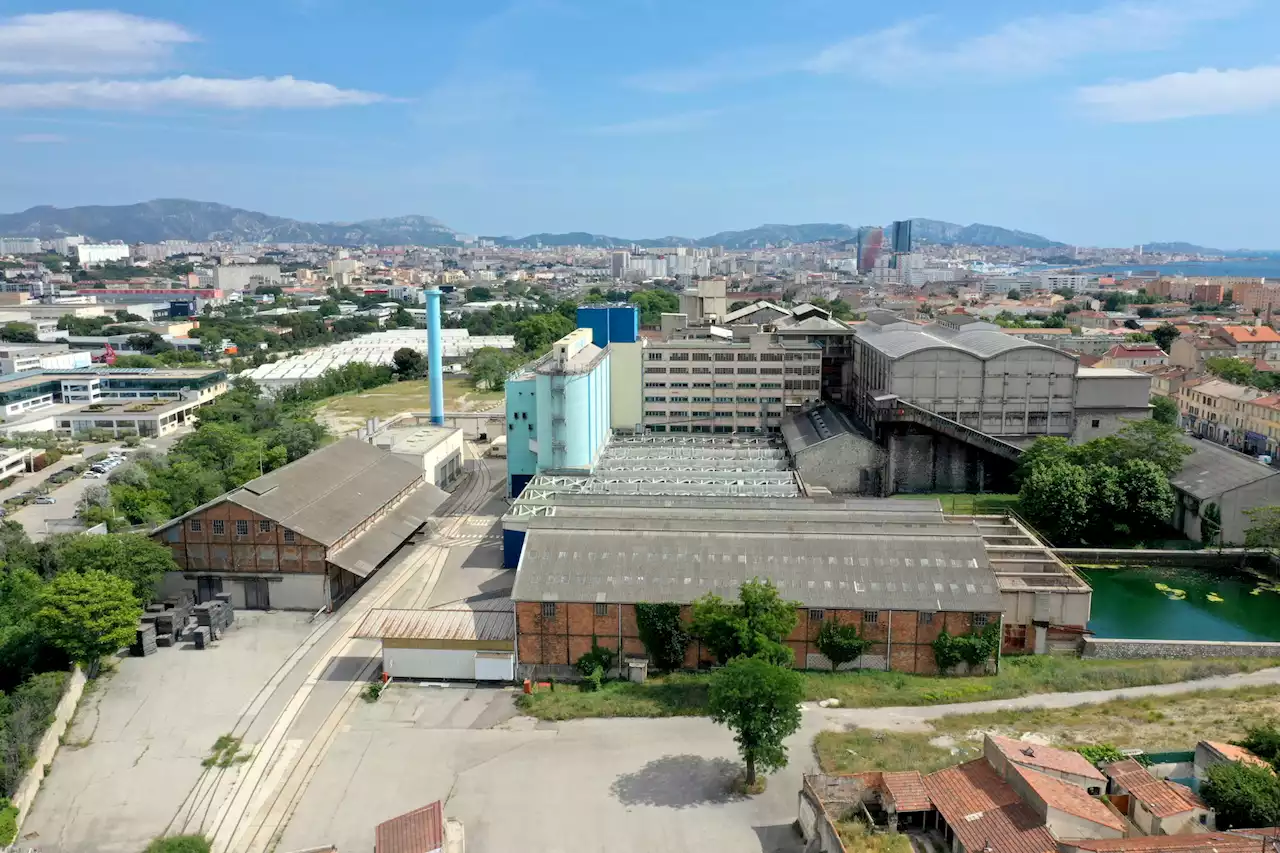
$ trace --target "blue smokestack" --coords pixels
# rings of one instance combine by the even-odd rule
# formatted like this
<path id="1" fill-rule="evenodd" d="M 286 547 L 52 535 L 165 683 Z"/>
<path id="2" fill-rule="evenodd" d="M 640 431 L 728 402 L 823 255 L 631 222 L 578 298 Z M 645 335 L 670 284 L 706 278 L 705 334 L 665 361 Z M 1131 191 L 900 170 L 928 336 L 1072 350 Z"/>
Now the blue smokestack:
<path id="1" fill-rule="evenodd" d="M 428 370 L 430 401 L 430 420 L 433 425 L 444 425 L 444 405 L 441 338 L 441 293 L 437 287 L 430 287 L 425 290 L 427 309 L 426 313 L 428 337 Z"/>

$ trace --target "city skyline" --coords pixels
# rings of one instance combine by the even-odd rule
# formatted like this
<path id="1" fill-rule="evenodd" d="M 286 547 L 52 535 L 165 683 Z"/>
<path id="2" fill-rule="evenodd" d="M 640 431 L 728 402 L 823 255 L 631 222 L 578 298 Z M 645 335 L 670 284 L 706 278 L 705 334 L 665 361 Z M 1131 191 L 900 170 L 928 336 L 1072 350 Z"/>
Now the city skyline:
<path id="1" fill-rule="evenodd" d="M 17 2 L 0 21 L 0 154 L 12 165 L 0 179 L 0 207 L 11 212 L 38 205 L 127 204 L 154 197 L 204 198 L 315 223 L 423 213 L 468 233 L 511 234 L 581 231 L 616 235 L 709 234 L 772 222 L 885 222 L 913 215 L 1023 229 L 1071 244 L 1123 246 L 1176 239 L 1225 249 L 1273 247 L 1275 241 L 1255 201 L 1280 188 L 1280 177 L 1252 165 L 1265 162 L 1280 100 L 1280 69 L 1265 36 L 1280 22 L 1280 10 L 1250 0 L 1018 3 L 921 3 L 910 14 L 817 0 L 688 8 L 661 0 L 613 6 L 546 0 L 477 4 L 479 8 L 358 7 L 343 0 L 293 0 L 259 8 L 234 0 L 215 9 L 178 9 L 152 0 L 89 13 Z"/>

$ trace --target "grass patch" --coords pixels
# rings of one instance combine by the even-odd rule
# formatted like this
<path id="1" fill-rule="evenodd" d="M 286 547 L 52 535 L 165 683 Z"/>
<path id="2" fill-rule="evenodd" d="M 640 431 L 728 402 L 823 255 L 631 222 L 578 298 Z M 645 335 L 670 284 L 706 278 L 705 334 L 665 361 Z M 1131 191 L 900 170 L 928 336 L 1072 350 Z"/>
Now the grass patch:
<path id="1" fill-rule="evenodd" d="M 835 828 L 847 853 L 912 853 L 912 846 L 907 836 L 896 832 L 872 832 L 862 820 L 850 818 L 837 821 Z"/>
<path id="2" fill-rule="evenodd" d="M 202 766 L 226 768 L 249 760 L 251 753 L 247 751 L 241 752 L 242 739 L 228 734 L 219 736 L 212 748 L 210 755 L 202 760 Z"/>
<path id="3" fill-rule="evenodd" d="M 1033 732 L 1057 746 L 1069 747 L 1107 743 L 1122 749 L 1140 749 L 1150 752 L 1191 749 L 1200 739 L 1236 740 L 1244 736 L 1247 727 L 1280 714 L 1280 685 L 1222 690 L 1207 690 L 1172 696 L 1141 697 L 1062 709 L 1033 708 L 983 713 L 950 715 L 932 721 L 931 731 L 922 733 L 886 733 L 865 729 L 819 733 L 814 747 L 824 772 L 918 769 L 925 772 L 977 756 L 984 731 L 1016 737 Z"/>
<path id="4" fill-rule="evenodd" d="M 205 836 L 187 835 L 154 839 L 142 853 L 210 853 L 212 847 L 210 842 Z"/>
<path id="5" fill-rule="evenodd" d="M 1013 698 L 1037 694 L 1113 689 L 1196 680 L 1219 675 L 1253 671 L 1279 665 L 1280 661 L 1264 658 L 1242 658 L 1215 660 L 1149 660 L 1097 661 L 1043 655 L 1005 658 L 999 675 L 974 677 L 932 677 L 889 672 L 803 673 L 806 701 L 838 698 L 843 707 L 925 706 Z M 587 692 L 572 684 L 559 684 L 554 692 L 544 690 L 520 698 L 518 704 L 526 714 L 546 720 L 598 717 L 652 717 L 704 715 L 709 678 L 708 673 L 684 673 L 652 678 L 644 684 L 611 681 L 599 692 Z"/>
<path id="6" fill-rule="evenodd" d="M 930 493 L 928 494 L 896 494 L 890 497 L 894 499 L 917 500 L 938 500 L 941 504 L 944 513 L 963 515 L 1001 515 L 1010 509 L 1017 510 L 1018 494 L 976 494 Z"/>
<path id="7" fill-rule="evenodd" d="M 393 383 L 368 390 L 335 397 L 321 404 L 329 413 L 343 417 L 387 417 L 406 411 L 426 411 L 429 404 L 429 383 L 426 379 Z M 480 404 L 501 402 L 504 398 L 504 392 L 477 391 L 469 379 L 448 376 L 444 381 L 445 402 L 446 410 L 458 411 L 464 402 L 472 408 L 485 408 Z"/>
<path id="8" fill-rule="evenodd" d="M 595 717 L 649 717 L 694 716 L 705 714 L 709 677 L 705 674 L 674 674 L 651 678 L 644 684 L 621 681 L 608 682 L 598 691 L 587 692 L 572 684 L 557 684 L 555 691 L 543 689 L 529 695 L 520 695 L 517 705 L 527 714 L 545 720 L 561 720 Z"/>

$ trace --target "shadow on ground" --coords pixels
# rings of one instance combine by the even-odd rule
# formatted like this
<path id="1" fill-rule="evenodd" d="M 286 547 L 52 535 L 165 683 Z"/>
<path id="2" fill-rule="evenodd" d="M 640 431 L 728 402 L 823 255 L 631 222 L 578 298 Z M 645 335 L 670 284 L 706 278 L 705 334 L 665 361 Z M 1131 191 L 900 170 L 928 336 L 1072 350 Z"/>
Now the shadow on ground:
<path id="1" fill-rule="evenodd" d="M 334 682 L 350 682 L 358 680 L 367 680 L 368 674 L 361 678 L 361 674 L 373 658 L 366 656 L 335 656 L 323 676 L 323 680 Z"/>
<path id="2" fill-rule="evenodd" d="M 759 841 L 762 853 L 801 853 L 804 848 L 803 840 L 794 823 L 753 827 Z"/>
<path id="3" fill-rule="evenodd" d="M 613 796 L 624 805 L 646 805 L 680 809 L 704 804 L 726 803 L 742 798 L 732 790 L 734 783 L 742 774 L 741 765 L 723 758 L 711 759 L 695 755 L 677 755 L 664 757 L 650 762 L 635 773 L 620 775 L 610 788 Z"/>

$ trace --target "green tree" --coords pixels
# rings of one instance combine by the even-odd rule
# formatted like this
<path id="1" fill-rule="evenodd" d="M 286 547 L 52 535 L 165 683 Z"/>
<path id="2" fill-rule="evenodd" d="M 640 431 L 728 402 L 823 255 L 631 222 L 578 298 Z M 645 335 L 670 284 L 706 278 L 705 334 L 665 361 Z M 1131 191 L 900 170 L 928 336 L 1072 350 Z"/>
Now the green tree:
<path id="1" fill-rule="evenodd" d="M 0 339 L 11 342 L 24 343 L 35 343 L 39 341 L 35 326 L 29 323 L 17 322 L 9 322 L 0 327 Z"/>
<path id="2" fill-rule="evenodd" d="M 1157 327 L 1152 333 L 1153 338 L 1163 351 L 1168 353 L 1173 343 L 1181 334 L 1176 327 L 1168 323 L 1164 323 Z"/>
<path id="3" fill-rule="evenodd" d="M 465 293 L 466 301 L 471 302 L 482 302 L 491 301 L 493 297 L 491 289 L 484 286 L 473 286 L 468 288 Z"/>
<path id="4" fill-rule="evenodd" d="M 163 367 L 164 363 L 158 358 L 153 356 L 136 354 L 125 354 L 121 355 L 117 355 L 113 366 L 117 368 L 150 368 Z"/>
<path id="5" fill-rule="evenodd" d="M 682 621 L 680 605 L 675 603 L 648 603 L 640 602 L 635 605 L 638 635 L 656 669 L 667 672 L 679 669 L 684 665 L 684 660 L 691 638 Z"/>
<path id="6" fill-rule="evenodd" d="M 1251 385 L 1254 381 L 1255 367 L 1248 362 L 1238 358 L 1222 357 L 1212 357 L 1205 360 L 1205 367 L 1208 372 L 1228 382 L 1243 385 Z"/>
<path id="7" fill-rule="evenodd" d="M 870 641 L 863 638 L 860 634 L 857 625 L 853 623 L 838 624 L 835 619 L 825 619 L 819 631 L 816 642 L 817 648 L 830 662 L 833 673 L 842 665 L 857 660 L 870 645 Z"/>
<path id="8" fill-rule="evenodd" d="M 1019 495 L 1019 506 L 1025 515 L 1055 543 L 1075 542 L 1088 526 L 1090 518 L 1089 503 L 1092 493 L 1089 477 L 1084 468 L 1067 462 L 1060 461 L 1035 467 L 1023 482 Z"/>
<path id="9" fill-rule="evenodd" d="M 1215 811 L 1218 829 L 1230 829 L 1274 826 L 1280 823 L 1280 779 L 1271 768 L 1238 762 L 1227 762 L 1210 766 L 1205 773 L 1207 777 L 1200 789 L 1200 794 L 1207 805 Z"/>
<path id="10" fill-rule="evenodd" d="M 652 289 L 632 293 L 628 301 L 641 309 L 640 321 L 642 325 L 655 326 L 661 324 L 661 313 L 673 313 L 679 310 L 679 298 L 675 294 L 665 290 Z"/>
<path id="11" fill-rule="evenodd" d="M 1020 484 L 1025 481 L 1036 468 L 1058 462 L 1071 462 L 1073 458 L 1073 449 L 1066 437 L 1046 436 L 1037 439 L 1020 455 L 1014 479 Z"/>
<path id="12" fill-rule="evenodd" d="M 1246 736 L 1235 744 L 1247 749 L 1255 755 L 1270 763 L 1275 767 L 1280 767 L 1280 726 L 1275 719 L 1255 726 L 1246 727 Z"/>
<path id="13" fill-rule="evenodd" d="M 39 631 L 52 644 L 61 649 L 74 661 L 93 671 L 100 658 L 114 653 L 132 641 L 142 612 L 129 581 L 102 571 L 93 570 L 85 572 L 65 572 L 50 582 L 43 597 L 42 606 L 35 616 Z M 100 537 L 81 537 L 88 540 Z"/>
<path id="14" fill-rule="evenodd" d="M 1169 477 L 1182 469 L 1186 456 L 1193 451 L 1183 440 L 1181 431 L 1176 427 L 1150 419 L 1131 422 L 1113 435 L 1091 440 L 1072 449 L 1071 460 L 1080 465 L 1106 464 L 1121 467 L 1127 460 L 1144 459 L 1153 462 Z"/>
<path id="15" fill-rule="evenodd" d="M 1177 426 L 1179 419 L 1179 412 L 1177 404 L 1171 398 L 1161 395 L 1153 395 L 1151 399 L 1152 409 L 1152 417 L 1155 421 L 1172 426 Z"/>
<path id="16" fill-rule="evenodd" d="M 1007 294 L 1007 298 L 1011 300 L 1020 300 L 1021 293 L 1019 289 L 1014 288 L 1009 290 Z"/>
<path id="17" fill-rule="evenodd" d="M 708 709 L 713 720 L 732 730 L 746 769 L 746 786 L 750 789 L 756 785 L 757 770 L 769 772 L 787 765 L 786 738 L 798 729 L 801 719 L 799 704 L 803 697 L 802 677 L 795 671 L 755 657 L 741 657 L 733 660 L 712 676 L 709 692 Z"/>
<path id="18" fill-rule="evenodd" d="M 1167 476 L 1155 462 L 1145 459 L 1130 459 L 1120 469 L 1126 493 L 1126 513 L 1127 525 L 1130 533 L 1159 529 L 1170 522 L 1176 507 L 1176 496 Z"/>
<path id="19" fill-rule="evenodd" d="M 419 378 L 426 375 L 427 369 L 427 361 L 425 355 L 419 350 L 409 347 L 402 347 L 394 352 L 392 361 L 395 373 L 403 379 Z"/>
<path id="20" fill-rule="evenodd" d="M 157 584 L 165 572 L 178 570 L 168 548 L 141 534 L 73 535 L 59 541 L 56 547 L 64 571 L 85 574 L 99 572 L 109 574 L 127 582 L 138 602 L 146 603 L 154 597 Z"/>
<path id="21" fill-rule="evenodd" d="M 738 656 L 760 656 L 772 662 L 787 665 L 793 662 L 794 652 L 783 643 L 798 622 L 797 609 L 800 603 L 783 600 L 771 582 L 757 578 L 743 584 L 739 589 L 739 602 L 728 602 L 713 593 L 708 593 L 693 602 L 691 633 L 700 639 L 720 664 Z"/>
<path id="22" fill-rule="evenodd" d="M 557 312 L 535 315 L 516 324 L 514 335 L 521 348 L 528 353 L 535 354 L 545 352 L 556 341 L 573 331 L 576 326 L 574 321 Z"/>
<path id="23" fill-rule="evenodd" d="M 500 391 L 504 389 L 506 378 L 516 366 L 515 359 L 496 347 L 484 347 L 475 351 L 468 361 L 467 367 L 474 383 L 491 391 Z"/>

